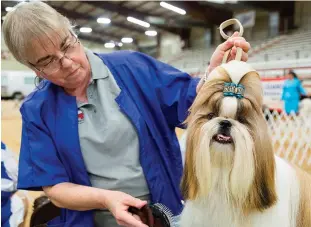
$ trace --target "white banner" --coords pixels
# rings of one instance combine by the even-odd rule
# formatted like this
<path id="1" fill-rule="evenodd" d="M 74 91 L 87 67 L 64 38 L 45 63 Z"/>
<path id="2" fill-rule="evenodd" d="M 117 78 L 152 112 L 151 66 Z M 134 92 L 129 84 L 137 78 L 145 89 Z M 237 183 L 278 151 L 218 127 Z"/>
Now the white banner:
<path id="1" fill-rule="evenodd" d="M 283 86 L 285 81 L 285 78 L 269 78 L 265 79 L 262 79 L 262 84 L 264 96 L 264 104 L 271 109 L 275 109 L 282 110 L 283 108 L 283 102 L 281 99 L 282 94 L 283 90 Z"/>
<path id="2" fill-rule="evenodd" d="M 264 95 L 264 97 L 268 97 L 273 100 L 280 100 L 282 95 L 283 87 L 285 79 L 284 78 L 278 79 L 278 78 L 276 79 L 262 79 L 262 83 Z"/>

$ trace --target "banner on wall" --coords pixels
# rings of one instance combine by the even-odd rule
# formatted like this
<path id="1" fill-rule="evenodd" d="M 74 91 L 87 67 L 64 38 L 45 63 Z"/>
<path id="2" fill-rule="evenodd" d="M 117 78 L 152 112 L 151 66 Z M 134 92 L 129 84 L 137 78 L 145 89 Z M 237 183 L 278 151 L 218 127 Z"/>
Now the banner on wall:
<path id="1" fill-rule="evenodd" d="M 239 20 L 243 26 L 245 28 L 249 28 L 254 26 L 255 25 L 255 21 L 256 13 L 255 11 L 248 11 L 248 12 L 237 14 L 236 13 L 235 18 Z"/>
<path id="2" fill-rule="evenodd" d="M 281 99 L 285 78 L 283 77 L 281 78 L 265 78 L 261 79 L 262 83 L 264 98 L 263 96 L 264 102 L 264 104 L 271 109 L 282 110 L 283 108 L 283 102 Z"/>
<path id="3" fill-rule="evenodd" d="M 262 83 L 264 95 L 266 97 L 268 97 L 274 100 L 280 100 L 281 98 L 285 78 L 269 78 L 265 79 L 262 79 Z"/>

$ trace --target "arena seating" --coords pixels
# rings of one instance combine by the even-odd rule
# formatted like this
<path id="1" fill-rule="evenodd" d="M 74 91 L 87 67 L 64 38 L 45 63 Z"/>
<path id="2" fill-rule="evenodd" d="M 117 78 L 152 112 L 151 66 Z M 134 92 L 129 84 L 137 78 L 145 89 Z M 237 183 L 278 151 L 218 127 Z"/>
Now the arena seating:
<path id="1" fill-rule="evenodd" d="M 259 40 L 249 41 L 252 45 L 252 49 L 249 54 L 250 54 L 249 62 L 253 64 L 256 69 L 282 68 L 295 67 L 301 67 L 310 66 L 311 52 L 311 44 L 310 39 L 311 33 L 311 29 L 301 29 L 289 34 L 280 36 L 262 41 Z M 194 49 L 186 50 L 177 56 L 174 56 L 168 59 L 159 58 L 161 60 L 189 73 L 204 72 L 207 64 L 216 46 L 205 49 Z M 272 76 L 279 76 L 279 73 L 272 73 Z M 302 73 L 308 73 L 311 75 L 310 69 Z"/>
<path id="2" fill-rule="evenodd" d="M 273 38 L 262 41 L 263 40 L 250 40 L 252 47 L 251 51 L 249 53 L 249 62 L 259 73 L 262 78 L 276 78 L 284 76 L 288 71 L 288 69 L 293 69 L 299 76 L 302 81 L 303 85 L 306 89 L 308 94 L 311 95 L 311 43 L 310 39 L 311 35 L 311 28 L 307 27 L 302 28 L 285 35 L 281 35 Z M 201 77 L 204 73 L 212 54 L 216 47 L 217 46 L 211 46 L 210 48 L 202 49 L 193 49 L 185 50 L 180 54 L 167 59 L 159 58 L 161 60 L 170 64 L 179 69 L 187 72 L 195 77 Z"/>

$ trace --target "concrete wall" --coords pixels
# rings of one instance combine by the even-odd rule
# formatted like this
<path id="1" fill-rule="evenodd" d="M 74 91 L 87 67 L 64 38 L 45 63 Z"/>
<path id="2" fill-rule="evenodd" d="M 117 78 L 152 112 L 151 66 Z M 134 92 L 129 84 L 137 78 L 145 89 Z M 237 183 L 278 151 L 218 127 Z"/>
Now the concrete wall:
<path id="1" fill-rule="evenodd" d="M 311 13 L 310 15 L 311 9 L 311 1 L 296 1 L 295 4 L 295 18 L 294 22 L 296 26 L 303 27 L 311 28 Z"/>
<path id="2" fill-rule="evenodd" d="M 209 29 L 205 28 L 200 28 L 196 27 L 191 29 L 190 41 L 191 47 L 196 49 L 199 48 L 206 48 L 210 46 L 211 40 L 211 32 Z"/>

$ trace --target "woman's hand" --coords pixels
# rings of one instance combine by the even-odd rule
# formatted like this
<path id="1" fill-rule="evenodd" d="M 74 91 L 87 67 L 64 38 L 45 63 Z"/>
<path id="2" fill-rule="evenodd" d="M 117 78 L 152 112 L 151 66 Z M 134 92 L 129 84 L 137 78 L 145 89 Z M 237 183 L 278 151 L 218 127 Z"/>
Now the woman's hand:
<path id="1" fill-rule="evenodd" d="M 230 61 L 235 59 L 237 51 L 237 47 L 239 47 L 243 50 L 242 54 L 242 58 L 241 60 L 246 62 L 248 59 L 248 52 L 250 49 L 250 45 L 243 37 L 239 37 L 237 32 L 235 32 L 230 38 L 223 43 L 218 46 L 211 57 L 210 64 L 207 69 L 206 72 L 208 74 L 214 69 L 223 63 L 222 62 L 222 61 L 226 51 L 230 49 L 231 49 L 231 51 L 227 61 Z M 202 86 L 204 82 L 202 78 L 197 87 L 197 92 L 199 91 Z"/>
<path id="2" fill-rule="evenodd" d="M 210 62 L 210 64 L 207 71 L 209 73 L 215 68 L 221 64 L 226 51 L 232 48 L 228 61 L 234 60 L 236 56 L 237 51 L 237 47 L 240 47 L 243 51 L 241 60 L 246 62 L 248 59 L 248 52 L 250 48 L 250 44 L 242 37 L 238 37 L 238 32 L 235 32 L 230 38 L 223 43 L 218 46 L 212 56 Z"/>
<path id="3" fill-rule="evenodd" d="M 148 227 L 141 222 L 139 216 L 131 214 L 128 210 L 129 206 L 135 207 L 139 209 L 148 203 L 148 202 L 140 200 L 122 192 L 117 191 L 113 191 L 97 188 L 81 185 L 79 185 L 67 182 L 63 182 L 52 186 L 47 186 L 43 187 L 43 190 L 53 203 L 55 205 L 59 207 L 68 209 L 82 211 L 107 208 L 112 213 L 116 220 L 118 224 L 123 226 L 130 227 Z"/>
<path id="4" fill-rule="evenodd" d="M 135 207 L 139 209 L 143 207 L 143 206 L 147 204 L 147 202 L 133 197 L 125 193 L 117 191 L 106 191 L 105 207 L 110 210 L 119 225 L 125 226 L 128 227 L 148 227 L 148 226 L 142 223 L 137 215 L 135 215 L 131 214 L 128 210 L 130 206 Z"/>

